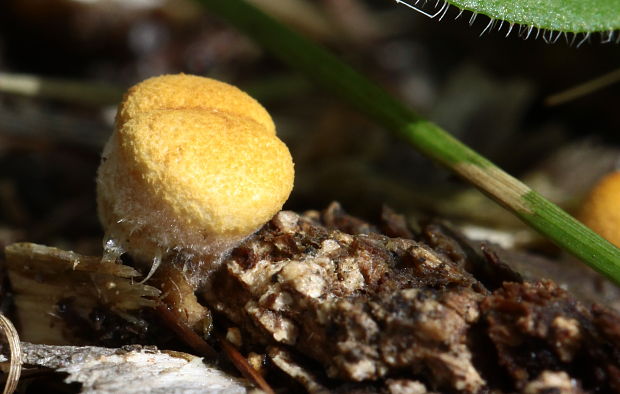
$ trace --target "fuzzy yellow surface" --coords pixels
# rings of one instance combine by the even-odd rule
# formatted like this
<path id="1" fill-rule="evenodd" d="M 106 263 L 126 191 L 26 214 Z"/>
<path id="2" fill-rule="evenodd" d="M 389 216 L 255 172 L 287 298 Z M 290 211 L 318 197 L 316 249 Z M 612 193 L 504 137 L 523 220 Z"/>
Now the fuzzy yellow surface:
<path id="1" fill-rule="evenodd" d="M 603 177 L 590 193 L 583 203 L 579 217 L 582 222 L 603 237 L 620 248 L 620 171 L 616 171 Z"/>
<path id="2" fill-rule="evenodd" d="M 217 257 L 257 230 L 280 210 L 292 190 L 294 177 L 294 165 L 287 147 L 277 136 L 270 117 L 260 105 L 244 93 L 228 84 L 200 77 L 179 75 L 153 78 L 131 88 L 119 109 L 116 129 L 105 147 L 98 173 L 97 186 L 99 216 L 108 236 L 141 261 L 151 261 L 173 249 L 182 249 L 198 255 Z"/>
<path id="3" fill-rule="evenodd" d="M 153 110 L 166 109 L 208 109 L 222 111 L 249 118 L 260 124 L 269 132 L 275 134 L 275 126 L 268 112 L 254 99 L 236 87 L 226 83 L 204 77 L 182 74 L 157 76 L 146 80 L 129 89 L 119 107 L 117 118 L 118 127 L 139 113 Z"/>
<path id="4" fill-rule="evenodd" d="M 234 117 L 221 112 L 198 110 L 161 110 L 145 113 L 126 122 L 118 133 L 120 146 L 128 168 L 140 174 L 145 187 L 151 196 L 172 209 L 176 215 L 189 225 L 202 227 L 206 232 L 239 234 L 251 231 L 271 218 L 283 206 L 293 186 L 293 163 L 287 147 L 275 136 L 262 132 L 257 132 L 262 126 L 244 117 Z"/>

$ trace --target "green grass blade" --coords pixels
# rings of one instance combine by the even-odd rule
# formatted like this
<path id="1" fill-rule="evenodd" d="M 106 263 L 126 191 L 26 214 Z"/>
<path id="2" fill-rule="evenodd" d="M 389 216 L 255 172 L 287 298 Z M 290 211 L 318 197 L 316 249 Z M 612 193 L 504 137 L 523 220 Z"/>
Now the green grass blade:
<path id="1" fill-rule="evenodd" d="M 227 20 L 288 64 L 300 70 L 356 107 L 405 140 L 432 159 L 446 166 L 480 189 L 496 201 L 516 214 L 525 222 L 580 259 L 620 285 L 620 250 L 591 231 L 562 210 L 460 142 L 436 125 L 426 120 L 406 107 L 398 100 L 323 48 L 308 40 L 242 0 L 198 0 L 216 14 Z"/>

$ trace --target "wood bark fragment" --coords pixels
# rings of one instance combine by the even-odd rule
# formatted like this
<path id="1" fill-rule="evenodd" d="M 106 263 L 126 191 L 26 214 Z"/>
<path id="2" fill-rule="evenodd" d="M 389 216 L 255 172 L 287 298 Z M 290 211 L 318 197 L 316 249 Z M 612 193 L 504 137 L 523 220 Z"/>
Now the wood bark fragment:
<path id="1" fill-rule="evenodd" d="M 37 343 L 54 344 L 79 344 L 73 331 L 81 327 L 68 327 L 62 315 L 69 307 L 74 317 L 87 321 L 92 320 L 93 311 L 101 307 L 115 314 L 128 325 L 143 326 L 147 324 L 130 312 L 146 308 L 156 307 L 160 291 L 154 287 L 137 283 L 137 279 L 141 274 L 129 266 L 111 262 L 102 262 L 100 257 L 87 256 L 46 246 L 29 243 L 17 243 L 5 247 L 6 266 L 13 293 L 17 318 L 15 323 L 20 329 L 21 340 Z"/>
<path id="2" fill-rule="evenodd" d="M 116 349 L 91 346 L 62 346 L 42 345 L 22 342 L 22 356 L 26 366 L 38 368 L 49 368 L 66 374 L 65 383 L 78 383 L 82 385 L 81 392 L 102 394 L 107 393 L 205 393 L 240 394 L 247 391 L 243 382 L 212 366 L 206 365 L 201 358 L 184 353 L 161 351 L 153 347 L 129 346 Z"/>

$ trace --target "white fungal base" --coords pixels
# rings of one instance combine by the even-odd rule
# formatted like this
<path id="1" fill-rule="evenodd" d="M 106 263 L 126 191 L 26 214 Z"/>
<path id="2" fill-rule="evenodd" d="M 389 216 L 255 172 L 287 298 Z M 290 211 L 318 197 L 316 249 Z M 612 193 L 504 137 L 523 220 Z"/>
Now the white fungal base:
<path id="1" fill-rule="evenodd" d="M 168 263 L 176 265 L 185 275 L 190 285 L 197 289 L 209 280 L 211 273 L 217 269 L 234 248 L 250 236 L 237 239 L 233 242 L 220 243 L 216 245 L 211 245 L 207 248 L 197 246 L 193 248 L 167 247 L 157 244 L 151 240 L 127 238 L 127 242 L 120 242 L 116 236 L 105 234 L 103 245 L 103 262 L 109 262 L 120 263 L 120 256 L 127 252 L 144 271 L 148 270 L 147 275 L 138 283 L 143 284 L 152 278 L 162 263 Z"/>

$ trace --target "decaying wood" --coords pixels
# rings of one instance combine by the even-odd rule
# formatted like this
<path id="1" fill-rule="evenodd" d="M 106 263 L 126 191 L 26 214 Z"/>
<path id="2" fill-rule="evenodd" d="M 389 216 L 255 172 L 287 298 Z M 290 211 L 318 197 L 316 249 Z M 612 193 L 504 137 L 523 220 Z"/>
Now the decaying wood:
<path id="1" fill-rule="evenodd" d="M 211 285 L 201 293 L 205 302 L 215 311 L 225 315 L 246 334 L 243 341 L 292 349 L 319 362 L 322 382 L 330 382 L 329 377 L 343 381 L 383 383 L 384 390 L 422 392 L 429 390 L 468 392 L 526 390 L 566 390 L 565 372 L 576 391 L 582 384 L 586 390 L 614 391 L 618 389 L 620 316 L 604 307 L 584 305 L 551 281 L 525 282 L 505 264 L 487 250 L 480 251 L 476 261 L 445 234 L 434 234 L 435 246 L 404 238 L 389 238 L 378 233 L 376 229 L 332 207 L 322 214 L 299 215 L 292 212 L 281 212 L 255 236 L 238 247 L 215 275 Z M 307 387 L 308 375 L 296 372 L 301 369 L 277 365 Z M 393 223 L 391 232 L 407 234 L 396 230 L 403 224 Z"/>
<path id="2" fill-rule="evenodd" d="M 213 348 L 201 337 L 194 331 L 183 321 L 165 305 L 162 304 L 157 306 L 157 310 L 164 324 L 177 334 L 178 337 L 189 346 L 195 353 L 212 360 L 216 360 L 217 354 Z"/>
<path id="3" fill-rule="evenodd" d="M 292 359 L 291 353 L 280 347 L 269 347 L 269 356 L 272 361 L 278 368 L 303 385 L 303 386 L 308 392 L 315 393 L 325 393 L 329 392 L 318 380 L 314 374 L 304 368 Z"/>
<path id="4" fill-rule="evenodd" d="M 218 339 L 224 351 L 227 355 L 229 359 L 242 374 L 245 377 L 266 394 L 275 394 L 275 392 L 260 373 L 253 367 L 225 337 L 218 335 Z"/>
<path id="5" fill-rule="evenodd" d="M 60 373 L 69 374 L 64 380 L 67 383 L 81 383 L 81 393 L 171 393 L 205 393 L 239 394 L 246 392 L 246 387 L 241 381 L 230 376 L 216 368 L 206 365 L 201 358 L 185 353 L 161 351 L 153 347 L 129 346 L 117 349 L 88 346 L 83 347 L 39 345 L 23 342 L 22 347 L 24 364 L 31 368 L 48 368 Z"/>
<path id="6" fill-rule="evenodd" d="M 13 293 L 17 319 L 15 324 L 19 327 L 22 340 L 38 343 L 55 344 L 76 344 L 76 336 L 71 327 L 67 326 L 63 314 L 70 311 L 74 318 L 88 322 L 93 320 L 93 312 L 102 307 L 116 314 L 125 325 L 146 326 L 145 322 L 132 313 L 143 308 L 151 308 L 156 306 L 160 291 L 154 287 L 138 283 L 135 279 L 142 275 L 134 269 L 118 263 L 101 261 L 101 257 L 84 256 L 76 253 L 36 244 L 26 243 L 17 243 L 5 247 L 6 266 Z M 73 327 L 81 329 L 86 327 Z"/>
<path id="7" fill-rule="evenodd" d="M 174 297 L 181 307 L 175 318 L 187 316 L 183 337 L 204 318 L 200 308 L 210 307 L 216 332 L 233 332 L 236 360 L 252 355 L 250 365 L 258 365 L 276 391 L 285 382 L 270 382 L 270 373 L 280 371 L 310 391 L 419 393 L 430 392 L 545 392 L 616 391 L 620 389 L 620 316 L 605 307 L 583 303 L 551 281 L 525 280 L 512 269 L 505 256 L 467 242 L 438 225 L 422 225 L 418 240 L 401 216 L 388 211 L 376 227 L 346 214 L 337 204 L 323 212 L 311 211 L 301 215 L 283 210 L 258 232 L 236 248 L 198 292 L 198 300 L 190 290 Z M 39 336 L 53 324 L 51 332 L 63 339 L 78 343 L 85 338 L 96 343 L 110 326 L 88 326 L 90 334 L 73 330 L 76 313 L 88 324 L 99 321 L 102 315 L 92 312 L 99 307 L 117 319 L 112 327 L 117 341 L 146 343 L 147 336 L 126 336 L 141 325 L 155 331 L 162 319 L 149 320 L 143 311 L 161 307 L 158 290 L 133 280 L 139 275 L 133 268 L 38 245 L 18 244 L 7 247 L 7 267 L 14 287 L 19 323 L 37 328 L 22 327 L 24 334 Z M 44 319 L 37 315 L 50 312 L 58 317 Z M 260 354 L 266 354 L 267 366 L 261 365 Z M 219 348 L 231 345 L 220 339 Z M 192 305 L 182 305 L 189 298 Z M 87 381 L 88 368 L 82 380 Z M 65 301 L 68 293 L 73 301 Z"/>
<path id="8" fill-rule="evenodd" d="M 425 245 L 412 240 L 389 238 L 376 234 L 348 234 L 335 229 L 330 230 L 319 223 L 291 212 L 280 212 L 256 237 L 240 246 L 213 279 L 212 286 L 203 291 L 203 297 L 213 310 L 222 313 L 249 334 L 253 342 L 290 346 L 321 363 L 330 377 L 351 381 L 376 381 L 404 370 L 411 374 L 424 373 L 431 384 L 444 389 L 476 392 L 486 384 L 472 362 L 472 351 L 467 345 L 467 330 L 479 317 L 478 303 L 488 292 L 462 268 L 441 256 Z M 369 227 L 359 224 L 365 233 Z"/>

